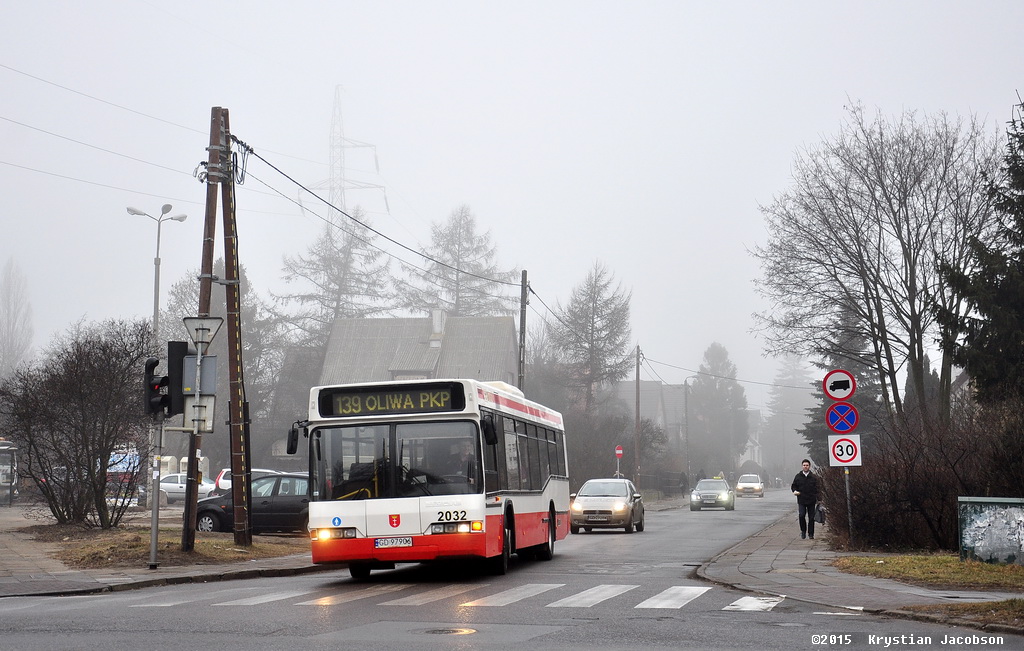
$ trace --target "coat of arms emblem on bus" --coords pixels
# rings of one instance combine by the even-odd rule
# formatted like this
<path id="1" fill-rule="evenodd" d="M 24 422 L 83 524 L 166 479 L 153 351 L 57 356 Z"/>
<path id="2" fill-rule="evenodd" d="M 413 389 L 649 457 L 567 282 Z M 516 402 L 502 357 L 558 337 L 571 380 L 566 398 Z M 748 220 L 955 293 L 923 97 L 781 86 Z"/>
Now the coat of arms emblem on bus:
<path id="1" fill-rule="evenodd" d="M 396 528 L 400 526 L 400 514 L 389 514 L 389 523 L 391 527 Z"/>

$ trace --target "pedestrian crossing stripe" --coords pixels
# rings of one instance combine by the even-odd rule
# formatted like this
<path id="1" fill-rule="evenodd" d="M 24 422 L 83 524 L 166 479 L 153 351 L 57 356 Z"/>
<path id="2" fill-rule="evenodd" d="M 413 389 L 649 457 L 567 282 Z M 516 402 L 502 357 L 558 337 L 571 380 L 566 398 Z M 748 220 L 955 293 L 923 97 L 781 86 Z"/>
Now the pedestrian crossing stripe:
<path id="1" fill-rule="evenodd" d="M 700 596 L 711 588 L 705 587 L 673 586 L 633 607 L 637 609 L 642 608 L 665 608 L 678 609 Z"/>
<path id="2" fill-rule="evenodd" d="M 407 597 L 384 602 L 379 605 L 398 606 L 416 606 L 423 605 L 455 596 L 471 590 L 489 586 L 489 584 L 457 584 L 428 591 Z"/>
<path id="3" fill-rule="evenodd" d="M 462 607 L 483 607 L 504 606 L 542 593 L 556 588 L 564 586 L 564 584 L 526 584 L 512 589 L 501 592 L 482 599 L 461 604 Z"/>
<path id="4" fill-rule="evenodd" d="M 274 593 L 259 595 L 252 597 L 217 603 L 216 606 L 248 606 L 255 605 L 299 597 L 309 593 L 306 591 L 291 592 Z"/>
<path id="5" fill-rule="evenodd" d="M 382 595 L 403 590 L 413 585 L 411 584 L 388 584 L 384 585 L 374 586 L 365 589 L 341 594 L 333 595 L 299 603 L 298 605 L 329 606 Z"/>
<path id="6" fill-rule="evenodd" d="M 601 585 L 589 589 L 575 595 L 561 599 L 547 605 L 547 607 L 590 607 L 638 587 L 638 585 Z"/>
<path id="7" fill-rule="evenodd" d="M 739 599 L 722 609 L 725 610 L 762 611 L 769 611 L 776 605 L 782 601 L 784 597 L 757 597 L 747 596 Z"/>

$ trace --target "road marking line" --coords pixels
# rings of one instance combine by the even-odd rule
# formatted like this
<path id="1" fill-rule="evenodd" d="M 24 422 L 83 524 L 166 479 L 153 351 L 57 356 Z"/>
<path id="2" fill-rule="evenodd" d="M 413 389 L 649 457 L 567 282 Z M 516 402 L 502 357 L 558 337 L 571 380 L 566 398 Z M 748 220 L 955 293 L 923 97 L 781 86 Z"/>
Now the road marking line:
<path id="1" fill-rule="evenodd" d="M 759 597 L 745 596 L 735 601 L 731 604 L 721 610 L 755 611 L 770 611 L 777 605 L 783 601 L 783 597 Z"/>
<path id="2" fill-rule="evenodd" d="M 547 607 L 591 607 L 601 602 L 629 591 L 640 586 L 637 585 L 601 585 L 589 589 L 579 593 L 548 604 Z"/>
<path id="3" fill-rule="evenodd" d="M 306 589 L 305 591 L 279 592 L 255 596 L 255 597 L 246 598 L 212 604 L 212 606 L 247 606 L 254 605 L 298 597 L 310 593 Z"/>
<path id="4" fill-rule="evenodd" d="M 566 585 L 564 584 L 527 584 L 522 586 L 498 593 L 489 597 L 474 601 L 461 604 L 461 606 L 470 607 L 482 606 L 486 607 L 491 606 L 504 606 L 542 593 Z"/>
<path id="5" fill-rule="evenodd" d="M 379 605 L 406 606 L 418 606 L 448 598 L 478 588 L 483 588 L 490 584 L 481 584 L 461 585 L 457 584 L 428 591 L 422 593 L 399 599 L 384 602 Z"/>
<path id="6" fill-rule="evenodd" d="M 303 605 L 326 606 L 349 602 L 399 591 L 409 587 L 413 584 L 392 584 L 370 587 L 362 590 L 333 595 L 300 603 L 296 605 Z"/>
<path id="7" fill-rule="evenodd" d="M 636 608 L 680 608 L 710 589 L 706 587 L 673 586 L 633 607 Z"/>

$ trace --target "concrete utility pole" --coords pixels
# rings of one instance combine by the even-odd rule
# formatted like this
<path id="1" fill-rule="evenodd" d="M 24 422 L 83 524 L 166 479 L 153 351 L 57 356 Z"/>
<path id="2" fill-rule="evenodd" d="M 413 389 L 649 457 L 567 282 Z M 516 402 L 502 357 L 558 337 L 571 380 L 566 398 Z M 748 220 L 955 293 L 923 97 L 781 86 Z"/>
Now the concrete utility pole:
<path id="1" fill-rule="evenodd" d="M 635 429 L 634 444 L 635 464 L 636 468 L 634 482 L 639 488 L 640 484 L 641 464 L 641 448 L 640 444 L 641 428 L 640 403 L 640 375 L 641 353 L 638 343 L 636 349 L 635 392 Z"/>
<path id="2" fill-rule="evenodd" d="M 520 313 L 519 336 L 519 362 L 518 388 L 525 393 L 525 374 L 526 352 L 526 308 L 528 304 L 528 290 L 527 271 L 524 269 L 521 276 L 521 298 Z"/>

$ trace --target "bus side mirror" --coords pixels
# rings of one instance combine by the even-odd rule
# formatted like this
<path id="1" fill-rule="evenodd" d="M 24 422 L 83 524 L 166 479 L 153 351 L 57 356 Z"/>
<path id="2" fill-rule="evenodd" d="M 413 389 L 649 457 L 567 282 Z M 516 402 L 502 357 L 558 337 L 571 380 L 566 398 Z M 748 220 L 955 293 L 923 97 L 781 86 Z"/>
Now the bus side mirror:
<path id="1" fill-rule="evenodd" d="M 304 431 L 304 428 L 299 427 L 298 423 L 297 423 L 291 427 L 288 433 L 286 453 L 290 455 L 296 454 L 298 446 L 298 442 L 300 431 Z"/>
<path id="2" fill-rule="evenodd" d="M 488 414 L 481 420 L 481 426 L 485 442 L 489 445 L 495 445 L 497 442 L 497 436 L 493 416 Z"/>

